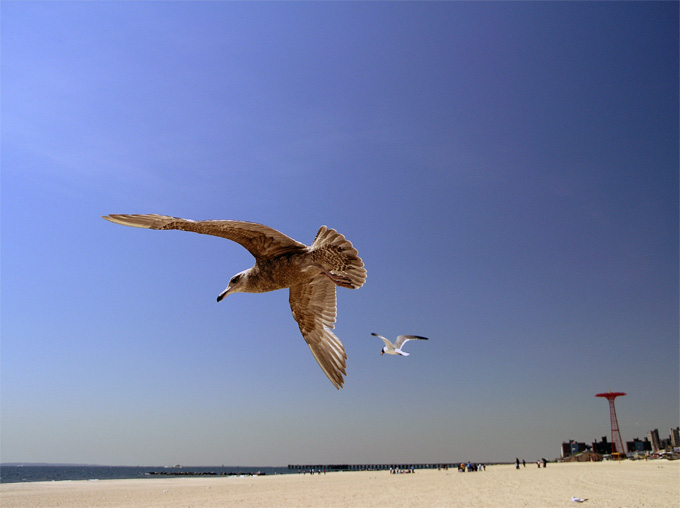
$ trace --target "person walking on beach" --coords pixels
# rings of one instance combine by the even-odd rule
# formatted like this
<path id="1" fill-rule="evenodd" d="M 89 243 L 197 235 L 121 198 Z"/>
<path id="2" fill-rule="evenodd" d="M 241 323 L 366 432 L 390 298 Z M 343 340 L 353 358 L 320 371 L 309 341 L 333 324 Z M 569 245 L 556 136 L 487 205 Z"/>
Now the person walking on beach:
<path id="1" fill-rule="evenodd" d="M 519 465 L 520 463 L 518 458 L 517 457 L 515 461 L 516 467 L 516 469 L 519 469 L 520 466 Z"/>

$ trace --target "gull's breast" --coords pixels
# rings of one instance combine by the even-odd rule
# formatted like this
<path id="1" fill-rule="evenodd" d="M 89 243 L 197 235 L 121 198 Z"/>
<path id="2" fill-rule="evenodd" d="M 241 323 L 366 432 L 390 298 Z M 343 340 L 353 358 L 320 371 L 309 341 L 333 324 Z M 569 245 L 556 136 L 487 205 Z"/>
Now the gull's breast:
<path id="1" fill-rule="evenodd" d="M 259 260 L 253 268 L 251 288 L 254 292 L 267 292 L 290 287 L 299 284 L 308 282 L 319 273 L 319 270 L 305 266 L 304 257 L 297 255 L 293 256 L 284 256 L 268 260 Z"/>

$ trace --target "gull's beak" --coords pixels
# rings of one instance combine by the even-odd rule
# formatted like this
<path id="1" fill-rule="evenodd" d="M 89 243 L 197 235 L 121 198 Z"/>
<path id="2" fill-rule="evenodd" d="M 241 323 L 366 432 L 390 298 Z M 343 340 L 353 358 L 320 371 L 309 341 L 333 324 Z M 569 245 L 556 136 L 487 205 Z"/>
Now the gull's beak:
<path id="1" fill-rule="evenodd" d="M 384 355 L 384 350 L 381 350 L 381 354 L 380 352 L 381 356 Z"/>
<path id="2" fill-rule="evenodd" d="M 217 298 L 217 302 L 220 302 L 223 298 L 229 294 L 231 288 L 229 287 L 227 287 L 223 292 L 219 294 Z"/>

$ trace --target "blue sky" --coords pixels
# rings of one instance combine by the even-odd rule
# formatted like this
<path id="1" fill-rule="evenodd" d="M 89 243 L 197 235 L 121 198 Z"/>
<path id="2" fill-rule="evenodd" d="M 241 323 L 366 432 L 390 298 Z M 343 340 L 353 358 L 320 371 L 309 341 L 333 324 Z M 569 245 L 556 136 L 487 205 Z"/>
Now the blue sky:
<path id="1" fill-rule="evenodd" d="M 271 465 L 312 462 L 411 462 L 555 458 L 564 439 L 590 442 L 610 433 L 607 404 L 593 395 L 610 389 L 629 393 L 616 401 L 623 440 L 644 436 L 655 427 L 665 436 L 679 419 L 678 272 L 678 4 L 674 2 L 440 2 L 434 3 L 2 2 L 2 373 L 1 460 L 9 461 L 87 462 L 108 464 Z M 311 356 L 290 313 L 287 291 L 215 299 L 232 275 L 252 265 L 252 256 L 237 244 L 214 237 L 126 228 L 101 220 L 108 213 L 158 213 L 194 219 L 236 219 L 264 223 L 308 245 L 322 224 L 338 229 L 356 246 L 368 269 L 367 285 L 358 290 L 339 289 L 337 333 L 348 352 L 346 388 L 336 391 Z M 371 332 L 393 337 L 404 332 L 428 336 L 428 343 L 408 343 L 409 358 L 379 356 L 382 343 Z"/>

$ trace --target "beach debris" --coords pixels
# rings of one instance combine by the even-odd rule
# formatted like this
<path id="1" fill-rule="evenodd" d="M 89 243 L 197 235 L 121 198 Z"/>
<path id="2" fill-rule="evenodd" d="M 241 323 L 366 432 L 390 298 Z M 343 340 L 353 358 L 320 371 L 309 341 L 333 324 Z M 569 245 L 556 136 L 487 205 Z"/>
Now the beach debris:
<path id="1" fill-rule="evenodd" d="M 572 496 L 571 499 L 572 502 L 575 502 L 582 503 L 586 501 L 587 501 L 587 499 L 575 497 Z"/>
<path id="2" fill-rule="evenodd" d="M 405 352 L 401 349 L 405 343 L 411 340 L 429 340 L 428 338 L 420 336 L 414 335 L 399 335 L 396 340 L 394 344 L 386 338 L 376 333 L 371 333 L 371 335 L 378 337 L 384 341 L 385 345 L 381 351 L 381 356 L 384 354 L 394 355 L 409 356 L 409 353 Z"/>
<path id="3" fill-rule="evenodd" d="M 259 293 L 289 288 L 289 301 L 293 316 L 297 322 L 303 336 L 319 365 L 335 387 L 339 389 L 343 386 L 346 373 L 346 355 L 343 343 L 332 333 L 336 320 L 336 286 L 354 289 L 360 288 L 366 281 L 366 270 L 362 261 L 352 243 L 336 230 L 321 226 L 311 246 L 303 244 L 268 226 L 251 222 L 227 220 L 211 220 L 197 221 L 161 215 L 125 215 L 113 214 L 102 217 L 111 222 L 127 226 L 149 229 L 187 231 L 215 236 L 235 241 L 248 250 L 255 258 L 255 265 L 233 276 L 228 285 L 217 297 L 218 302 L 229 294 L 238 292 Z"/>

